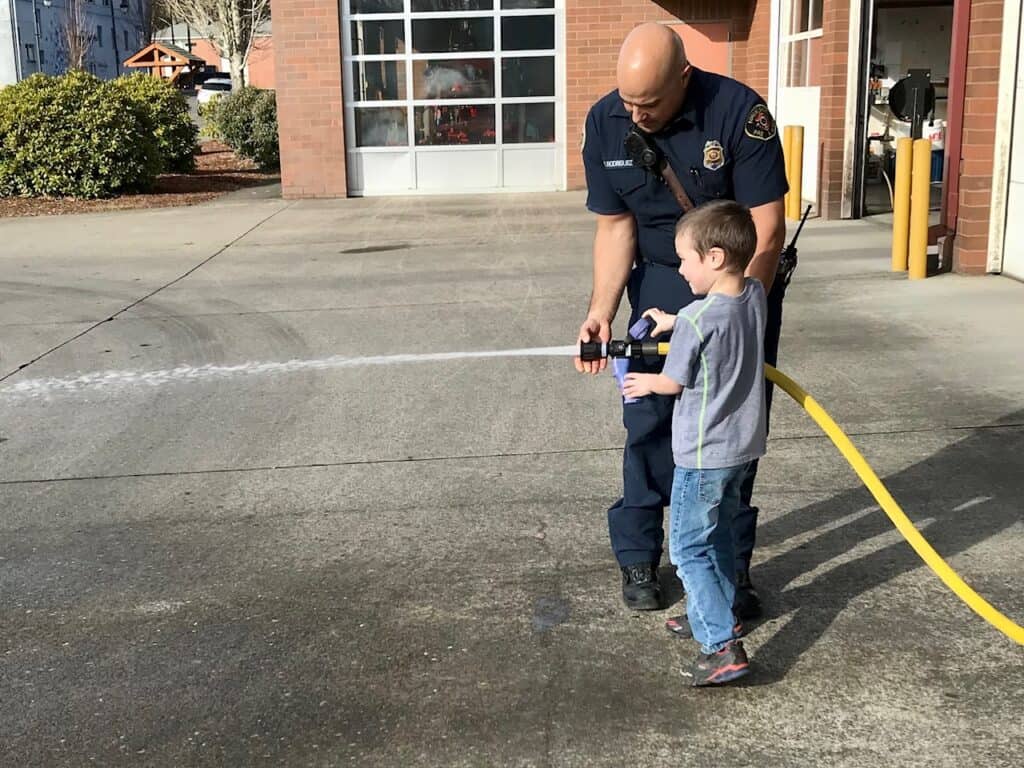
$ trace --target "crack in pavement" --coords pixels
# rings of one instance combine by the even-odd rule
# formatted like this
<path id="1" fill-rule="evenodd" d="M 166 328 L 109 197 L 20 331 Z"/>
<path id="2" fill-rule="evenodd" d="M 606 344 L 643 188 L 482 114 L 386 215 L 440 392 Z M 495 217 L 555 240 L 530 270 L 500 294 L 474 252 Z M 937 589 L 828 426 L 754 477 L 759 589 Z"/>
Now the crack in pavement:
<path id="1" fill-rule="evenodd" d="M 0 382 L 5 381 L 58 350 L 93 331 L 97 327 L 111 321 L 160 292 L 184 279 L 205 265 L 276 216 L 294 205 L 294 202 L 284 205 L 264 218 L 206 258 L 179 276 L 129 304 L 103 320 L 97 321 L 84 330 L 60 343 L 13 370 L 0 376 Z"/>

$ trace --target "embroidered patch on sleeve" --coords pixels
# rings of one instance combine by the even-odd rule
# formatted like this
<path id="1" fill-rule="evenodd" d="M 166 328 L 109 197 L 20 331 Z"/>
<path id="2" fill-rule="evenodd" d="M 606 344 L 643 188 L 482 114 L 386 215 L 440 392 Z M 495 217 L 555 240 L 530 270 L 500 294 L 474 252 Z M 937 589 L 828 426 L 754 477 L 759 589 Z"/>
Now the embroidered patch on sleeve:
<path id="1" fill-rule="evenodd" d="M 775 137 L 777 132 L 776 124 L 767 107 L 763 104 L 757 104 L 751 110 L 747 117 L 744 128 L 745 135 L 758 140 L 767 141 Z"/>

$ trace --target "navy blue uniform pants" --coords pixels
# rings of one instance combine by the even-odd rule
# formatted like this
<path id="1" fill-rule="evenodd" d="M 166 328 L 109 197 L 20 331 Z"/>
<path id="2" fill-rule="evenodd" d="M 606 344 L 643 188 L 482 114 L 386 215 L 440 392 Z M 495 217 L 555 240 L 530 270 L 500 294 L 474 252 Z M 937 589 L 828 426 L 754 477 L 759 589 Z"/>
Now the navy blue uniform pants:
<path id="1" fill-rule="evenodd" d="M 663 513 L 670 501 L 674 467 L 671 443 L 671 424 L 675 397 L 650 394 L 637 402 L 623 405 L 623 423 L 627 433 L 623 457 L 623 495 L 608 511 L 608 522 L 611 545 L 619 565 L 626 566 L 644 562 L 659 563 L 663 549 Z M 631 311 L 630 326 L 648 309 L 655 306 L 673 314 L 693 300 L 693 295 L 675 267 L 643 262 L 634 268 L 627 288 Z M 757 508 L 750 505 L 758 462 L 753 462 L 742 484 L 739 509 L 733 520 L 736 565 L 738 570 L 748 569 L 756 539 Z M 775 366 L 777 359 L 785 285 L 777 278 L 768 297 L 765 342 L 765 361 Z M 630 370 L 638 372 L 660 372 L 663 360 L 631 361 Z M 766 380 L 767 404 L 770 412 L 772 385 Z"/>

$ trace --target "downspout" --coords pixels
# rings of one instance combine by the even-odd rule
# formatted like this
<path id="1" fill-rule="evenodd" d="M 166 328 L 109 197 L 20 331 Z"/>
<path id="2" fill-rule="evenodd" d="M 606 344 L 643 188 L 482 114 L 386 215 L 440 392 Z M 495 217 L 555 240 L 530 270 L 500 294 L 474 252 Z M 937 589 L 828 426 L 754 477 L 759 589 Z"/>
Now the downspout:
<path id="1" fill-rule="evenodd" d="M 945 138 L 944 187 L 943 203 L 940 221 L 947 233 L 956 233 L 959 203 L 959 185 L 965 100 L 967 56 L 969 37 L 971 0 L 954 0 L 953 19 L 951 33 L 951 45 L 947 121 L 947 133 Z"/>
<path id="2" fill-rule="evenodd" d="M 10 14 L 13 39 L 15 47 L 15 58 L 14 56 L 16 82 L 20 82 L 23 77 L 23 71 L 21 57 L 21 53 L 22 49 L 17 21 L 17 0 L 9 0 Z"/>

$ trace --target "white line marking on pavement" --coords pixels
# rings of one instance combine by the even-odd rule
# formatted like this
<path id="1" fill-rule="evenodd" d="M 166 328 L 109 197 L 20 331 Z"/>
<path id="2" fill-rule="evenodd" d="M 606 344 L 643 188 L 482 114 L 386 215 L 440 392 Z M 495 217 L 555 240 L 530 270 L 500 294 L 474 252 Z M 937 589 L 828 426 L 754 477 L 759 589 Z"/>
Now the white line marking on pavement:
<path id="1" fill-rule="evenodd" d="M 953 508 L 953 512 L 959 512 L 984 503 L 994 498 L 990 496 L 979 496 Z"/>

